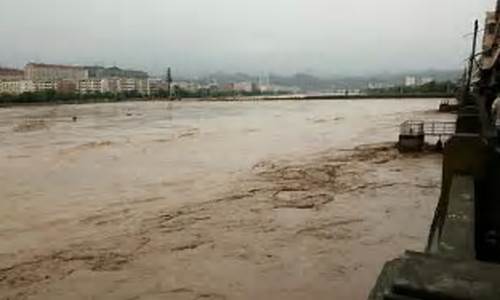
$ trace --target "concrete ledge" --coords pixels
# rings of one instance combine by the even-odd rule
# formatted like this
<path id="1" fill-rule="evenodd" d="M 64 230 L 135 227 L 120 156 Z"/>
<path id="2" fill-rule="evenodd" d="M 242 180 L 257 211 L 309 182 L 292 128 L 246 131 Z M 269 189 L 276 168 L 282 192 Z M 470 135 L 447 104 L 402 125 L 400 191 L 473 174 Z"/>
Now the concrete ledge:
<path id="1" fill-rule="evenodd" d="M 407 252 L 404 256 L 386 264 L 369 298 L 371 300 L 409 299 L 418 300 L 440 299 L 463 300 L 500 300 L 500 266 L 476 261 L 468 261 L 445 259 L 431 255 L 412 252 Z"/>
<path id="2" fill-rule="evenodd" d="M 448 207 L 447 212 L 438 242 L 438 246 L 431 249 L 438 249 L 435 254 L 455 259 L 472 260 L 476 259 L 475 240 L 475 189 L 474 178 L 471 176 L 455 175 L 452 180 L 449 196 Z"/>

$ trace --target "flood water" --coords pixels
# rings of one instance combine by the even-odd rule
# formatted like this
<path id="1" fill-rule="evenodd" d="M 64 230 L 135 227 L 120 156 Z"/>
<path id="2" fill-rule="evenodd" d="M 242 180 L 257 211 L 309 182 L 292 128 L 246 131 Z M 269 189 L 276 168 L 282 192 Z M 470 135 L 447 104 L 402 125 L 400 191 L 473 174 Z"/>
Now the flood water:
<path id="1" fill-rule="evenodd" d="M 450 115 L 435 114 L 440 100 L 416 100 L 291 101 L 255 102 L 145 102 L 5 108 L 0 110 L 0 247 L 0 269 L 32 260 L 39 255 L 46 255 L 93 241 L 93 249 L 99 248 L 101 238 L 108 241 L 127 234 L 141 226 L 158 212 L 206 202 L 232 192 L 248 177 L 259 163 L 272 161 L 303 162 L 323 151 L 336 152 L 366 144 L 396 141 L 399 124 L 408 119 L 453 119 Z M 313 294 L 318 299 L 331 297 L 326 286 L 318 287 L 303 284 L 298 276 L 283 283 L 284 288 L 271 287 L 259 288 L 259 278 L 245 279 L 235 286 L 229 286 L 220 268 L 226 267 L 228 274 L 240 273 L 239 263 L 225 261 L 213 272 L 215 283 L 199 282 L 201 274 L 192 271 L 183 284 L 176 286 L 178 278 L 168 281 L 169 288 L 152 288 L 136 296 L 138 282 L 130 283 L 125 288 L 117 283 L 133 277 L 141 281 L 156 278 L 151 261 L 140 263 L 141 258 L 134 258 L 134 266 L 114 277 L 91 277 L 109 284 L 96 289 L 92 299 L 193 299 L 199 296 L 205 299 L 250 299 L 255 296 L 271 299 L 296 299 Z M 80 272 L 80 265 L 72 267 L 71 275 L 63 276 L 60 283 L 55 279 L 42 279 L 23 284 L 0 283 L 0 294 L 21 299 L 31 297 L 37 299 L 88 299 L 85 289 L 89 274 Z M 46 266 L 34 266 L 32 270 L 18 270 L 16 276 L 23 273 L 57 273 L 67 268 L 59 259 Z M 288 212 L 274 217 L 293 226 L 305 217 Z M 430 177 L 439 179 L 440 159 L 434 157 L 428 161 Z M 188 257 L 170 257 L 161 260 L 185 261 L 179 266 L 170 266 L 173 273 L 190 261 Z M 426 222 L 432 217 L 433 203 L 428 203 L 421 221 Z M 269 273 L 259 269 L 256 274 L 283 274 L 294 270 L 284 267 Z M 189 281 L 196 281 L 212 292 L 200 292 L 201 287 L 185 287 Z M 381 259 L 372 264 L 366 280 L 379 268 Z M 217 247 L 220 237 L 226 235 L 213 233 L 211 243 Z M 127 249 L 125 238 L 120 238 L 120 243 L 112 249 Z M 439 187 L 434 186 L 429 199 L 437 198 Z M 344 288 L 336 299 L 344 299 L 350 290 Z M 353 294 L 352 300 L 367 294 L 367 290 Z M 404 247 L 403 242 L 398 241 L 394 253 Z M 265 263 L 252 261 L 252 267 Z M 198 259 L 211 256 L 203 252 Z M 16 277 L 7 272 L 4 278 Z M 163 246 L 157 245 L 157 256 Z M 243 241 L 234 239 L 233 246 Z M 426 181 L 424 171 L 419 178 Z M 418 234 L 424 236 L 425 226 Z M 68 282 L 74 285 L 64 290 Z M 325 274 L 325 282 L 332 278 Z M 321 279 L 321 274 L 310 274 Z M 421 237 L 413 243 L 422 243 Z M 120 218 L 113 214 L 121 211 Z"/>

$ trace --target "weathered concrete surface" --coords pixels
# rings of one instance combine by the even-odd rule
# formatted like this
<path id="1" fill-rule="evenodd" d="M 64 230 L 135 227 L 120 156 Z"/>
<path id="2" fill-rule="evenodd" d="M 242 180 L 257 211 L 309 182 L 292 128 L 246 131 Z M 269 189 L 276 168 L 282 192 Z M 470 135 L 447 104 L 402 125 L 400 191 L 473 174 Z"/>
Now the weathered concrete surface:
<path id="1" fill-rule="evenodd" d="M 475 238 L 475 188 L 473 176 L 455 175 L 452 180 L 449 197 L 454 200 L 448 202 L 447 216 L 444 222 L 439 241 L 438 251 L 439 255 L 455 259 L 470 260 L 476 259 Z"/>
<path id="2" fill-rule="evenodd" d="M 471 260 L 452 260 L 430 255 L 409 252 L 402 257 L 386 264 L 382 276 L 369 298 L 374 300 L 391 299 L 417 299 L 468 300 L 500 300 L 500 265 L 483 263 Z"/>
<path id="3" fill-rule="evenodd" d="M 442 230 L 446 221 L 448 211 L 450 202 L 455 201 L 450 194 L 452 186 L 453 180 L 456 176 L 461 174 L 473 177 L 474 181 L 484 177 L 486 170 L 486 165 L 488 158 L 488 150 L 485 144 L 478 134 L 470 134 L 460 133 L 452 137 L 447 143 L 444 150 L 442 180 L 441 193 L 432 224 L 427 247 L 427 251 L 434 253 L 439 252 L 439 240 L 442 235 Z M 468 194 L 475 194 L 475 187 L 471 190 L 467 191 Z M 457 196 L 457 193 L 452 196 Z"/>

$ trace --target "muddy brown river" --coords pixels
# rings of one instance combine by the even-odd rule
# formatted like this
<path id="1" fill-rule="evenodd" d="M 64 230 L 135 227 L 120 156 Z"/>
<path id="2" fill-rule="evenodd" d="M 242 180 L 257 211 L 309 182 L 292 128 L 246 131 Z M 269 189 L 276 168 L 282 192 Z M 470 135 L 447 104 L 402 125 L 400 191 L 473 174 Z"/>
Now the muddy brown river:
<path id="1" fill-rule="evenodd" d="M 5 108 L 0 111 L 0 299 L 365 299 L 385 261 L 401 254 L 405 249 L 422 250 L 440 190 L 441 156 L 437 154 L 400 155 L 393 147 L 400 123 L 408 119 L 431 120 L 450 119 L 454 116 L 435 113 L 440 100 L 395 100 L 232 102 L 146 102 Z"/>

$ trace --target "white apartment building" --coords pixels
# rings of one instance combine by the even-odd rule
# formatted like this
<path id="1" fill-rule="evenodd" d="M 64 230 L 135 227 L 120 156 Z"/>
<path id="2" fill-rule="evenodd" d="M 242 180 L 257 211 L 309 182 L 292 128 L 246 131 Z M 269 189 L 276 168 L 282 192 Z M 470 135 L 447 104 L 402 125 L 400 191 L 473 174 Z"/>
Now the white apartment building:
<path id="1" fill-rule="evenodd" d="M 110 93 L 131 92 L 136 91 L 141 94 L 146 95 L 148 94 L 148 81 L 140 79 L 122 78 L 106 78 L 104 79 L 95 79 L 83 80 L 79 81 L 77 89 L 79 93 L 83 94 L 94 93 Z"/>
<path id="2" fill-rule="evenodd" d="M 35 88 L 35 91 L 44 91 L 53 90 L 57 90 L 58 86 L 56 81 L 38 81 L 36 82 L 32 82 Z"/>
<path id="3" fill-rule="evenodd" d="M 58 90 L 58 82 L 54 81 L 43 81 L 35 82 L 27 80 L 21 80 L 19 81 L 4 81 L 0 82 L 0 94 L 9 94 L 18 95 L 27 92 L 38 92 L 43 91 L 54 90 L 54 91 Z"/>
<path id="4" fill-rule="evenodd" d="M 33 92 L 37 89 L 36 88 L 33 82 L 24 80 L 21 80 L 17 81 L 0 81 L 0 94 L 5 94 L 18 95 L 27 92 Z"/>
<path id="5" fill-rule="evenodd" d="M 105 93 L 104 88 L 108 86 L 103 82 L 106 80 L 82 80 L 78 82 L 78 85 L 77 89 L 80 94 L 99 93 Z"/>
<path id="6" fill-rule="evenodd" d="M 128 92 L 137 91 L 137 84 L 135 79 L 125 78 L 123 78 L 118 80 L 118 91 L 121 92 Z"/>
<path id="7" fill-rule="evenodd" d="M 0 84 L 0 94 L 4 94 L 15 95 L 22 93 L 20 91 L 20 81 L 1 81 Z"/>
<path id="8" fill-rule="evenodd" d="M 417 84 L 417 78 L 414 76 L 407 76 L 405 79 L 405 86 L 410 87 L 416 86 Z"/>

